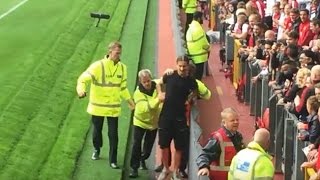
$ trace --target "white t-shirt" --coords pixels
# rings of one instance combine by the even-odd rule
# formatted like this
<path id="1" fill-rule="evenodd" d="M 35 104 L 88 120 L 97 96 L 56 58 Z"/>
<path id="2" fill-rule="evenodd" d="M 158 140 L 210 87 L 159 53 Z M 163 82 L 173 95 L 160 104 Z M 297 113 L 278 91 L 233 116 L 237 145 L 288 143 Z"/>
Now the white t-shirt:
<path id="1" fill-rule="evenodd" d="M 247 23 L 245 23 L 241 26 L 243 27 L 239 27 L 239 25 L 237 22 L 234 27 L 234 32 L 238 34 L 245 33 L 243 32 L 248 32 L 249 26 Z"/>
<path id="2" fill-rule="evenodd" d="M 284 30 L 281 26 L 278 26 L 277 39 L 278 40 L 282 39 L 283 34 Z M 281 13 L 280 17 L 279 21 L 278 19 L 279 24 L 284 24 L 285 14 L 283 13 Z"/>

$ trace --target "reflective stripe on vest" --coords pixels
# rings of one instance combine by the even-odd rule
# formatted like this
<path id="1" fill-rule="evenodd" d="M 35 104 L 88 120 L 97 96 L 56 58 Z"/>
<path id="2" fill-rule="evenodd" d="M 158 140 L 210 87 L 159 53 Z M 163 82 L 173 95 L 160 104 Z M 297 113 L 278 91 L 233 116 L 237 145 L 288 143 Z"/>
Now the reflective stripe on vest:
<path id="1" fill-rule="evenodd" d="M 190 56 L 198 56 L 208 54 L 208 52 L 206 51 L 203 52 L 195 54 L 187 54 Z"/>
<path id="2" fill-rule="evenodd" d="M 140 99 L 134 103 L 137 104 L 140 102 L 147 102 L 148 112 L 152 111 L 151 110 L 151 107 L 147 97 L 145 94 L 143 94 L 145 98 L 146 99 Z M 142 118 L 139 117 L 135 115 L 134 117 L 138 120 L 143 121 Z"/>
<path id="3" fill-rule="evenodd" d="M 105 107 L 112 108 L 118 108 L 122 105 L 118 104 L 103 104 L 90 102 L 90 104 L 94 105 L 95 106 Z"/>
<path id="4" fill-rule="evenodd" d="M 190 6 L 192 5 L 188 6 L 185 6 L 185 8 L 197 8 L 196 4 L 195 6 Z"/>
<path id="5" fill-rule="evenodd" d="M 189 40 L 186 42 L 194 43 L 200 40 L 205 36 L 204 35 L 200 36 L 200 37 L 196 39 Z"/>
<path id="6" fill-rule="evenodd" d="M 105 79 L 106 75 L 104 65 L 102 61 L 100 61 L 101 66 L 102 70 L 102 82 L 100 83 L 98 82 L 94 76 L 94 75 L 87 71 L 87 72 L 91 77 L 92 79 L 92 83 L 97 86 L 102 87 L 120 87 L 121 85 L 121 83 L 116 83 L 110 82 L 106 83 L 106 77 Z M 122 64 L 120 64 L 121 67 L 122 77 L 123 79 L 123 73 L 124 69 Z M 123 80 L 122 78 L 121 82 L 125 82 L 126 80 L 127 79 Z M 124 88 L 120 89 L 123 90 L 123 89 Z"/>
<path id="7" fill-rule="evenodd" d="M 127 79 L 123 80 L 124 68 L 122 64 L 119 64 L 121 67 L 122 78 L 120 82 L 121 83 L 114 83 L 110 81 L 106 82 L 106 75 L 104 63 L 101 61 L 100 60 L 101 68 L 101 82 L 100 84 L 94 76 L 94 75 L 87 71 L 87 73 L 91 76 L 92 80 L 92 84 L 93 84 L 98 87 L 115 87 L 120 88 L 122 82 L 127 81 L 125 80 Z M 121 106 L 121 104 L 120 103 L 112 104 L 106 104 L 102 103 L 90 102 L 90 104 L 95 106 L 109 108 L 120 108 Z M 121 90 L 125 90 L 126 88 L 127 87 L 122 87 Z M 113 79 L 113 76 L 112 77 Z"/>
<path id="8" fill-rule="evenodd" d="M 233 147 L 234 146 L 232 142 L 224 142 L 222 136 L 218 131 L 215 135 L 216 135 L 219 141 L 221 149 L 220 159 L 219 162 L 219 166 L 210 165 L 210 170 L 221 171 L 229 171 L 230 167 L 231 166 L 225 166 L 225 148 L 231 146 Z"/>

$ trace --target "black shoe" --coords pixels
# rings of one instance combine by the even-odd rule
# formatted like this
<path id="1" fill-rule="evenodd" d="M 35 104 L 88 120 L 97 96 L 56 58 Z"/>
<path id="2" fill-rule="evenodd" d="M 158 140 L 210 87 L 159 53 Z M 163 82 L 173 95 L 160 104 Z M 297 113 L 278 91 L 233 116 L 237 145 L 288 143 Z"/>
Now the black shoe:
<path id="1" fill-rule="evenodd" d="M 188 174 L 183 170 L 179 170 L 179 173 L 180 177 L 184 178 L 188 178 Z"/>
<path id="2" fill-rule="evenodd" d="M 132 169 L 129 175 L 130 178 L 137 178 L 138 176 L 138 170 L 136 169 Z"/>
<path id="3" fill-rule="evenodd" d="M 140 165 L 140 169 L 143 170 L 148 170 L 148 169 L 144 160 L 142 160 Z"/>
<path id="4" fill-rule="evenodd" d="M 97 151 L 97 149 L 95 150 L 94 151 L 91 158 L 93 160 L 98 160 L 99 158 L 100 152 L 99 148 Z"/>
<path id="5" fill-rule="evenodd" d="M 111 163 L 110 166 L 112 169 L 119 169 L 119 166 L 115 163 Z"/>
<path id="6" fill-rule="evenodd" d="M 164 166 L 163 165 L 162 163 L 161 165 L 157 166 L 154 171 L 159 173 L 160 172 L 162 171 Z"/>

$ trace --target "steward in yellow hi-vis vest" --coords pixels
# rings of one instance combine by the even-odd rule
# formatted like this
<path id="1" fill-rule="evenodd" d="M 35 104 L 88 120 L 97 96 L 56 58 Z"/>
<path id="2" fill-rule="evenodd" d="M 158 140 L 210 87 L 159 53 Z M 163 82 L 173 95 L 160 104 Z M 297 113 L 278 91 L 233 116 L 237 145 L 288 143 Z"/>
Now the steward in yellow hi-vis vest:
<path id="1" fill-rule="evenodd" d="M 261 179 L 268 180 L 272 180 L 274 175 L 274 167 L 270 157 L 265 151 L 268 147 L 269 142 L 270 138 L 270 135 L 267 129 L 261 128 L 256 131 L 254 137 L 254 141 L 250 142 L 247 148 L 242 150 L 233 158 L 228 175 L 228 180 L 256 180 Z"/>
<path id="2" fill-rule="evenodd" d="M 204 63 L 208 60 L 208 56 L 210 49 L 210 45 L 207 39 L 206 34 L 204 30 L 201 25 L 202 23 L 202 18 L 203 14 L 202 13 L 198 11 L 194 13 L 193 20 L 189 26 L 189 27 L 186 34 L 187 47 L 188 55 L 196 66 L 196 73 L 195 75 L 196 79 L 202 80 L 201 79 L 203 74 L 204 68 Z"/>
<path id="3" fill-rule="evenodd" d="M 161 109 L 161 101 L 158 94 L 156 87 L 156 82 L 152 80 L 151 72 L 147 69 L 144 69 L 138 72 L 139 83 L 137 88 L 134 93 L 134 101 L 136 105 L 133 120 L 133 143 L 131 159 L 130 164 L 131 170 L 129 176 L 130 178 L 134 178 L 138 177 L 138 168 L 147 169 L 145 162 L 146 159 L 148 159 L 151 153 L 157 132 L 158 122 L 159 116 Z M 143 147 L 141 148 L 142 145 L 142 140 L 143 138 Z M 141 149 L 143 150 L 141 153 Z"/>
<path id="4" fill-rule="evenodd" d="M 108 54 L 105 58 L 90 65 L 88 69 L 79 76 L 77 84 L 77 92 L 79 97 L 82 98 L 86 96 L 88 87 L 90 86 L 90 97 L 87 112 L 92 115 L 93 131 L 93 139 L 94 151 L 92 155 L 92 159 L 95 160 L 99 159 L 100 149 L 102 146 L 102 130 L 104 119 L 107 116 L 108 124 L 108 133 L 110 150 L 109 155 L 110 166 L 115 169 L 119 168 L 117 164 L 118 131 L 118 120 L 121 110 L 121 98 L 126 100 L 129 104 L 130 109 L 134 109 L 134 104 L 127 88 L 127 69 L 125 65 L 120 62 L 120 58 L 122 47 L 119 42 L 113 42 L 109 44 L 108 50 Z"/>
<path id="5" fill-rule="evenodd" d="M 185 13 L 192 13 L 196 12 L 197 8 L 197 0 L 183 0 L 182 5 L 182 7 L 185 11 Z"/>

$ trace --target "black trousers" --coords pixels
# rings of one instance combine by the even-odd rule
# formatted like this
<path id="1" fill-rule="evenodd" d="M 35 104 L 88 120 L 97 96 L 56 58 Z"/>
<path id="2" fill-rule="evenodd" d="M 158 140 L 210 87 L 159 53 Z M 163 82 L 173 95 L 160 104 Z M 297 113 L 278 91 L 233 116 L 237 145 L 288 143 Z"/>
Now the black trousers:
<path id="1" fill-rule="evenodd" d="M 107 117 L 108 124 L 108 128 L 109 148 L 109 163 L 117 163 L 117 159 L 118 139 L 118 117 Z M 96 150 L 100 150 L 103 144 L 102 129 L 103 129 L 104 117 L 102 116 L 96 116 L 92 115 L 93 133 L 92 135 L 93 145 Z"/>
<path id="2" fill-rule="evenodd" d="M 195 78 L 201 81 L 203 75 L 204 69 L 204 62 L 202 63 L 195 64 L 196 67 Z"/>
<path id="3" fill-rule="evenodd" d="M 182 0 L 178 0 L 178 5 L 179 9 L 182 9 Z"/>
<path id="4" fill-rule="evenodd" d="M 156 137 L 157 131 L 157 129 L 153 130 L 148 130 L 137 126 L 133 126 L 134 133 L 133 140 L 132 154 L 131 157 L 130 165 L 132 169 L 137 169 L 140 167 L 140 163 L 143 159 L 144 160 L 148 159 L 151 153 L 154 142 Z M 144 138 L 143 149 L 141 147 L 143 136 Z M 141 148 L 142 149 L 142 153 L 141 150 Z"/>

